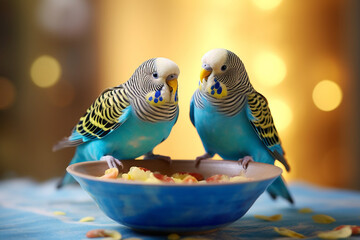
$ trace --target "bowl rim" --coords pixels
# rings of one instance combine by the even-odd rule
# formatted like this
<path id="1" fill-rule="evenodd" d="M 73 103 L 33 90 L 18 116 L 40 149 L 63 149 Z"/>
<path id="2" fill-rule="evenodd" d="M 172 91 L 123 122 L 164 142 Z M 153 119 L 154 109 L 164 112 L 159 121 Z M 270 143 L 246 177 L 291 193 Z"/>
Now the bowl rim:
<path id="1" fill-rule="evenodd" d="M 66 170 L 70 175 L 75 176 L 89 180 L 100 182 L 130 185 L 150 186 L 163 187 L 200 187 L 215 186 L 240 185 L 249 183 L 253 183 L 266 181 L 274 178 L 275 179 L 281 176 L 283 172 L 281 168 L 272 164 L 257 162 L 250 162 L 249 165 L 264 165 L 268 167 L 272 167 L 279 172 L 272 177 L 266 177 L 254 180 L 234 182 L 213 182 L 204 184 L 194 183 L 196 184 L 182 183 L 147 183 L 139 181 L 120 181 L 116 179 L 103 179 L 88 174 L 80 173 L 74 170 L 74 168 L 80 165 L 99 164 L 100 161 L 106 163 L 106 160 L 102 161 L 98 160 L 99 161 L 91 161 L 75 163 L 68 166 Z M 206 159 L 201 162 L 219 161 L 232 162 L 237 162 L 233 160 L 211 160 Z M 172 161 L 178 161 L 195 162 L 195 160 L 176 159 L 172 159 Z M 146 160 L 147 161 L 151 161 L 154 159 Z M 129 160 L 135 160 L 134 158 Z M 125 159 L 120 161 L 126 161 Z"/>

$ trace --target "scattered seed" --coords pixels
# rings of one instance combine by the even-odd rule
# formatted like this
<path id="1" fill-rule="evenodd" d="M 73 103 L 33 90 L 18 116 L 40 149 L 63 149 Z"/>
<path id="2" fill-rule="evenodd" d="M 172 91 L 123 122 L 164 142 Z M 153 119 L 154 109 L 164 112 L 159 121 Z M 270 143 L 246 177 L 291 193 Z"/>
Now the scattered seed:
<path id="1" fill-rule="evenodd" d="M 91 230 L 86 233 L 86 237 L 88 238 L 92 238 L 107 237 L 106 233 L 105 235 L 105 230 L 103 229 L 93 229 L 95 230 Z"/>
<path id="2" fill-rule="evenodd" d="M 336 221 L 333 217 L 327 215 L 321 214 L 316 214 L 318 215 L 313 215 L 312 218 L 314 221 L 314 222 L 322 224 L 328 224 L 332 223 Z"/>
<path id="3" fill-rule="evenodd" d="M 334 230 L 325 232 L 322 232 L 318 234 L 318 237 L 322 239 L 332 239 L 347 238 L 351 236 L 352 234 L 352 230 L 350 226 L 346 226 L 338 230 Z"/>
<path id="4" fill-rule="evenodd" d="M 91 230 L 86 233 L 86 237 L 89 238 L 93 238 L 106 237 L 101 240 L 119 240 L 123 237 L 122 236 L 118 231 L 113 230 L 95 229 L 96 230 Z"/>
<path id="5" fill-rule="evenodd" d="M 360 226 L 352 225 L 342 225 L 337 227 L 333 230 L 339 230 L 343 228 L 348 226 L 350 227 L 352 231 L 352 235 L 359 235 L 360 233 Z"/>
<path id="6" fill-rule="evenodd" d="M 282 215 L 281 214 L 277 214 L 277 215 L 268 216 L 260 215 L 254 215 L 255 218 L 267 221 L 278 221 L 282 219 Z"/>
<path id="7" fill-rule="evenodd" d="M 61 211 L 54 211 L 53 214 L 56 215 L 66 215 L 66 213 Z"/>
<path id="8" fill-rule="evenodd" d="M 313 210 L 310 208 L 309 208 L 305 207 L 307 208 L 302 208 L 297 211 L 300 213 L 313 213 Z"/>
<path id="9" fill-rule="evenodd" d="M 305 236 L 301 234 L 286 228 L 282 227 L 278 228 L 276 227 L 272 228 L 278 233 L 283 236 L 286 236 L 292 238 L 305 238 Z"/>
<path id="10" fill-rule="evenodd" d="M 91 216 L 87 216 L 89 217 L 85 217 L 79 220 L 79 222 L 91 222 L 95 220 L 95 218 Z"/>

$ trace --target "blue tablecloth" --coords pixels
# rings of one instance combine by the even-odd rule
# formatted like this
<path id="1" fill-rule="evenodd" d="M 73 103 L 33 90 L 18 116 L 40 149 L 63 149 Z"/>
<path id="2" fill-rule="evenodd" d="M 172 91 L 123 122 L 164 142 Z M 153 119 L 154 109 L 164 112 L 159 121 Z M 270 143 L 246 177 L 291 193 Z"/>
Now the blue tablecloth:
<path id="1" fill-rule="evenodd" d="M 28 179 L 16 179 L 0 182 L 0 239 L 37 239 L 87 239 L 85 235 L 87 231 L 94 229 L 110 229 L 120 231 L 124 238 L 136 237 L 144 240 L 151 239 L 167 239 L 167 235 L 147 235 L 136 232 L 111 220 L 102 213 L 90 197 L 77 185 L 66 187 L 60 190 L 55 189 L 56 179 L 43 183 L 37 183 Z M 215 232 L 199 236 L 191 236 L 195 238 L 208 239 L 220 239 L 224 240 L 231 239 L 287 239 L 274 232 L 273 227 L 285 227 L 303 234 L 311 239 L 316 239 L 316 232 L 329 230 L 340 225 L 360 225 L 360 192 L 321 188 L 302 183 L 290 183 L 290 190 L 296 202 L 293 207 L 281 199 L 274 201 L 265 193 L 259 198 L 250 210 L 243 218 L 228 226 Z M 329 224 L 322 224 L 314 223 L 311 216 L 319 213 L 329 215 L 335 218 L 336 222 Z M 254 214 L 266 215 L 283 214 L 282 220 L 275 222 L 268 222 L 254 218 Z M 314 209 L 313 213 L 304 214 L 298 213 L 298 209 L 308 207 Z M 79 222 L 80 218 L 91 216 L 95 217 L 95 222 Z M 54 211 L 66 212 L 65 216 L 53 215 Z M 360 234 L 359 236 L 350 239 L 360 239 Z M 190 236 L 182 236 L 183 239 Z"/>

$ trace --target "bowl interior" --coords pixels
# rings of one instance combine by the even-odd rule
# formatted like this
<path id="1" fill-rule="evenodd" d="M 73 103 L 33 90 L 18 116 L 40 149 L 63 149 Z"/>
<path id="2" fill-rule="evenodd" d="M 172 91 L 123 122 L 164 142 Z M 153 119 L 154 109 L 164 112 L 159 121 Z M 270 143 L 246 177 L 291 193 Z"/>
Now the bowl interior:
<path id="1" fill-rule="evenodd" d="M 203 160 L 197 168 L 195 165 L 195 161 L 191 160 L 174 160 L 170 163 L 162 160 L 121 160 L 125 168 L 120 172 L 128 172 L 131 166 L 144 167 L 154 172 L 156 171 L 168 175 L 178 172 L 194 172 L 201 173 L 206 178 L 216 174 L 225 174 L 229 176 L 234 176 L 242 172 L 248 177 L 252 179 L 251 181 L 256 181 L 274 178 L 281 175 L 282 171 L 280 168 L 269 164 L 254 162 L 249 163 L 248 167 L 245 171 L 242 166 L 236 161 L 214 160 Z M 115 180 L 101 179 L 95 178 L 103 175 L 108 166 L 105 161 L 96 161 L 92 162 L 84 162 L 71 165 L 66 169 L 71 175 L 80 177 L 93 179 L 94 178 L 99 181 L 117 181 Z"/>

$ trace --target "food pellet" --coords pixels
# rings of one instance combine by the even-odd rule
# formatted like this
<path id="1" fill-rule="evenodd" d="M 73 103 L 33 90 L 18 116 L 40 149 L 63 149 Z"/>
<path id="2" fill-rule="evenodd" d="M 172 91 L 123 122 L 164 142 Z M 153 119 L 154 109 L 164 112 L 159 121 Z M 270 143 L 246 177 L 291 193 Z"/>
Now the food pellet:
<path id="1" fill-rule="evenodd" d="M 205 180 L 204 176 L 199 173 L 185 172 L 181 172 L 175 173 L 170 176 L 165 175 L 158 172 L 153 172 L 145 168 L 132 166 L 127 173 L 118 174 L 118 168 L 112 168 L 105 171 L 104 175 L 98 178 L 105 179 L 117 179 L 120 181 L 139 181 L 152 184 L 171 183 L 194 184 L 214 183 L 235 182 L 243 182 L 248 181 L 251 179 L 243 176 L 242 172 L 237 175 L 232 177 L 222 174 L 216 174 L 209 177 Z"/>
<path id="2" fill-rule="evenodd" d="M 322 224 L 328 224 L 332 223 L 336 221 L 333 217 L 327 215 L 321 214 L 316 214 L 318 215 L 313 215 L 312 218 L 314 221 L 314 222 Z"/>
<path id="3" fill-rule="evenodd" d="M 86 237 L 89 238 L 93 238 L 106 237 L 101 240 L 119 240 L 123 237 L 122 236 L 119 232 L 114 230 L 98 229 L 93 229 L 95 230 L 91 230 L 86 233 Z"/>
<path id="4" fill-rule="evenodd" d="M 95 220 L 95 218 L 90 216 L 82 218 L 78 221 L 81 222 L 91 222 Z"/>
<path id="5" fill-rule="evenodd" d="M 302 208 L 297 211 L 300 213 L 311 213 L 314 211 L 310 208 Z"/>
<path id="6" fill-rule="evenodd" d="M 99 178 L 106 179 L 116 179 L 118 176 L 119 172 L 117 168 L 111 168 L 106 170 L 104 175 Z"/>
<path id="7" fill-rule="evenodd" d="M 301 234 L 286 228 L 282 227 L 278 228 L 276 227 L 272 228 L 278 233 L 283 236 L 285 236 L 293 238 L 305 238 L 305 236 Z"/>
<path id="8" fill-rule="evenodd" d="M 352 230 L 350 226 L 346 226 L 338 230 L 335 230 L 324 232 L 319 233 L 317 236 L 322 239 L 332 239 L 347 238 L 351 236 L 352 234 Z"/>
<path id="9" fill-rule="evenodd" d="M 86 237 L 88 238 L 92 238 L 107 237 L 106 233 L 105 235 L 105 230 L 103 229 L 93 229 L 95 230 L 91 230 L 86 233 Z"/>
<path id="10" fill-rule="evenodd" d="M 277 214 L 277 215 L 268 216 L 260 215 L 254 215 L 255 218 L 267 221 L 278 221 L 282 219 L 282 215 L 281 214 Z"/>
<path id="11" fill-rule="evenodd" d="M 348 226 L 350 227 L 352 231 L 352 235 L 359 235 L 360 233 L 360 226 L 352 225 L 342 225 L 337 227 L 333 230 L 339 230 L 343 228 Z"/>
<path id="12" fill-rule="evenodd" d="M 56 215 L 66 215 L 66 213 L 61 211 L 54 211 L 53 214 Z"/>

